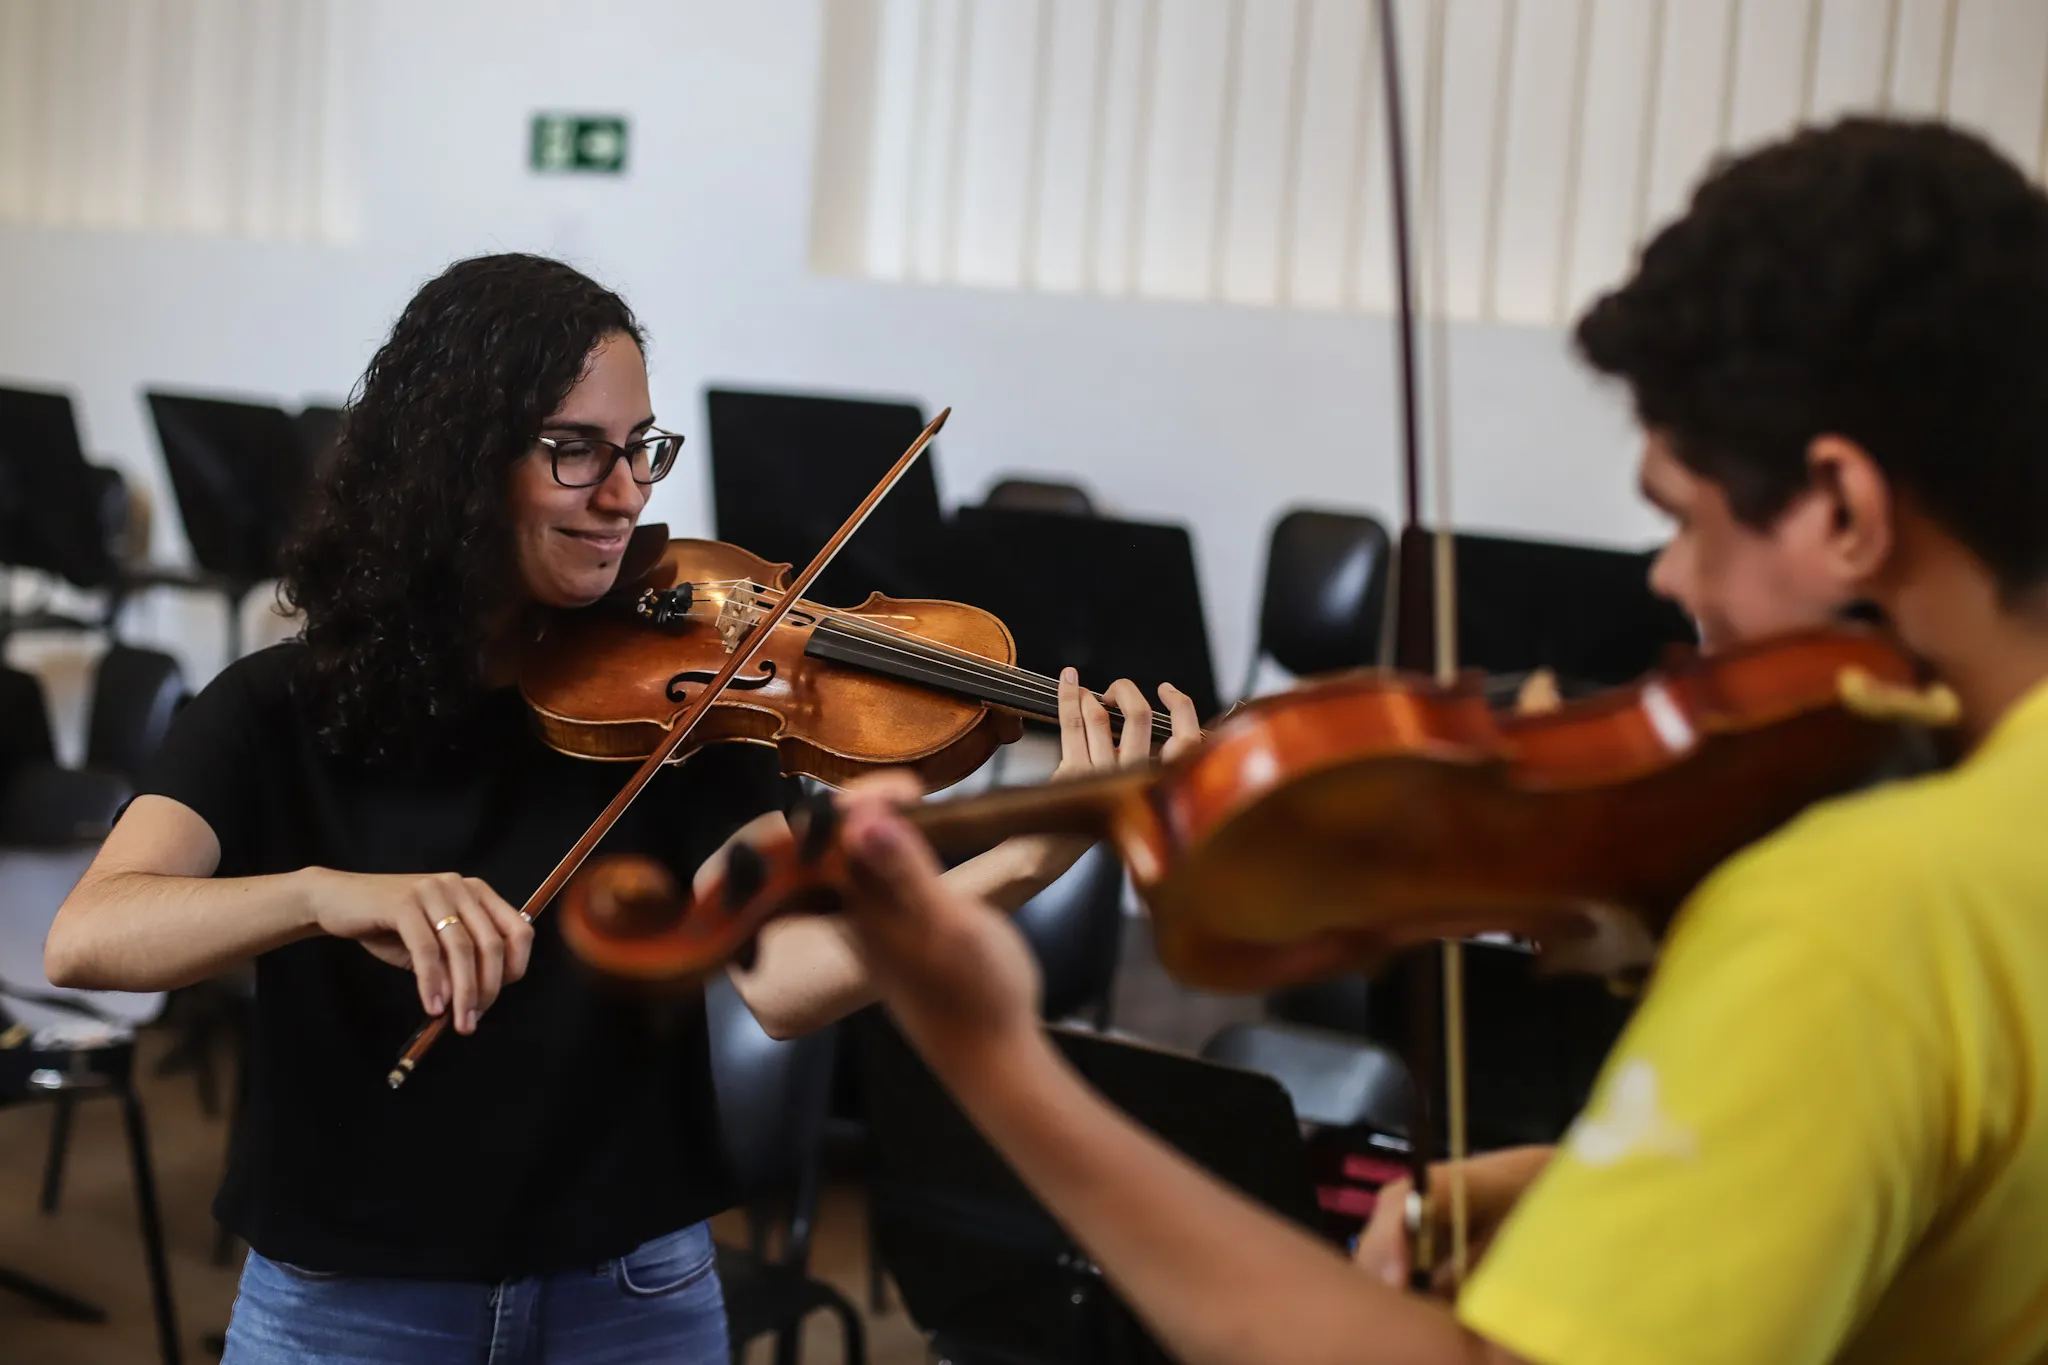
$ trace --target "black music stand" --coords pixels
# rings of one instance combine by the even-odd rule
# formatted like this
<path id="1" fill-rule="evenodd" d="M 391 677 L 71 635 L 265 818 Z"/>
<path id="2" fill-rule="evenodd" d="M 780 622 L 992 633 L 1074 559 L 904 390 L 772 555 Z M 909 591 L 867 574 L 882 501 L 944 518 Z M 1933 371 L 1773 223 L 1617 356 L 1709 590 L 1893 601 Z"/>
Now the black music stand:
<path id="1" fill-rule="evenodd" d="M 1564 679 L 1602 687 L 1628 683 L 1659 664 L 1668 646 L 1695 643 L 1697 634 L 1681 610 L 1652 593 L 1646 581 L 1655 552 L 1625 551 L 1585 545 L 1463 533 L 1455 537 L 1460 664 L 1494 673 L 1524 673 L 1548 666 Z"/>
<path id="2" fill-rule="evenodd" d="M 278 407 L 193 395 L 149 391 L 146 395 L 194 558 L 223 596 L 228 614 L 228 652 L 231 660 L 242 653 L 241 607 L 250 590 L 279 574 L 279 552 L 294 527 L 311 477 L 312 459 L 295 419 Z"/>
<path id="3" fill-rule="evenodd" d="M 772 561 L 801 567 L 811 559 L 908 448 L 928 420 L 915 404 L 808 395 L 712 388 L 706 392 L 716 537 Z M 854 606 L 874 591 L 905 598 L 935 595 L 943 531 L 934 466 L 937 446 L 929 447 L 848 543 L 808 595 L 833 606 Z"/>
<path id="4" fill-rule="evenodd" d="M 870 1210 L 883 1258 L 910 1314 L 944 1357 L 961 1365 L 1119 1364 L 1170 1359 L 1102 1280 L 1101 1273 L 1003 1163 L 879 1010 L 870 1008 L 851 1023 L 873 1147 Z M 1306 1147 L 1284 1090 L 1270 1077 L 1091 1032 L 1055 1027 L 1048 1030 L 1072 1064 L 1113 1102 L 1221 1178 L 1319 1235 L 1323 1234 Z"/>
<path id="5" fill-rule="evenodd" d="M 1455 539 L 1460 663 L 1509 678 L 1542 668 L 1555 670 L 1567 694 L 1628 683 L 1659 665 L 1669 647 L 1696 643 L 1694 627 L 1681 611 L 1649 590 L 1648 573 L 1654 553 L 1507 537 L 1460 534 Z M 1540 973 L 1525 945 L 1489 942 L 1466 945 L 1467 1050 L 1472 1140 L 1480 1148 L 1557 1140 L 1585 1102 L 1601 1065 L 1633 1009 L 1596 979 Z M 1368 1034 L 1379 1039 L 1405 1037 L 1411 1015 L 1408 978 L 1399 971 L 1382 973 L 1368 992 Z"/>
<path id="6" fill-rule="evenodd" d="M 128 528 L 129 508 L 127 483 L 116 469 L 87 461 L 70 396 L 64 393 L 0 387 L 0 564 L 51 573 L 80 588 L 104 590 L 106 597 L 99 622 L 45 612 L 17 615 L 0 611 L 0 638 L 13 630 L 104 630 L 110 634 L 128 594 L 148 586 L 205 587 L 197 577 L 183 570 L 126 563 L 117 552 L 117 543 Z"/>
<path id="7" fill-rule="evenodd" d="M 992 611 L 1008 625 L 1017 642 L 1019 666 L 1052 675 L 1071 664 L 1085 686 L 1097 691 L 1126 676 L 1156 699 L 1158 683 L 1168 680 L 1190 696 L 1204 721 L 1220 709 L 1190 534 L 1185 527 L 1008 508 L 961 507 L 951 523 L 952 552 L 948 594 Z"/>

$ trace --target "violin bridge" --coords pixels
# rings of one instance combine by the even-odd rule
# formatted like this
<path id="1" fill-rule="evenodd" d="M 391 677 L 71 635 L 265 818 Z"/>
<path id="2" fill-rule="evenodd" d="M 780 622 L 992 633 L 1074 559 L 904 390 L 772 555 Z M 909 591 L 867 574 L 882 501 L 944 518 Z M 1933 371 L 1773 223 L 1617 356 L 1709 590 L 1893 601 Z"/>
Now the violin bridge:
<path id="1" fill-rule="evenodd" d="M 756 612 L 752 604 L 741 601 L 735 595 L 727 594 L 722 601 L 716 620 L 716 627 L 726 652 L 731 653 L 735 651 L 756 619 Z"/>

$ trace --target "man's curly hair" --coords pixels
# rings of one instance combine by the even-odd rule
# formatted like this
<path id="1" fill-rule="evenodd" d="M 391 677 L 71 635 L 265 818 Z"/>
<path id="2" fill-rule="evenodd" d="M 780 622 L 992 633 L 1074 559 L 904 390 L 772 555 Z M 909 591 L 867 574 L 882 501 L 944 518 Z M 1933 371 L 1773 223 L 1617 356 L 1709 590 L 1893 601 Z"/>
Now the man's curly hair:
<path id="1" fill-rule="evenodd" d="M 307 661 L 299 685 L 328 751 L 371 766 L 427 758 L 461 747 L 483 690 L 480 668 L 487 642 L 521 601 L 507 504 L 510 470 L 531 450 L 544 422 L 582 375 L 591 352 L 606 335 L 623 332 L 644 348 L 642 331 L 623 300 L 565 264 L 533 255 L 504 254 L 459 261 L 419 290 L 371 361 L 349 406 L 340 440 L 317 477 L 301 527 L 285 550 L 281 590 L 286 603 L 302 612 Z"/>
<path id="2" fill-rule="evenodd" d="M 1679 458 L 1724 489 L 1738 518 L 1762 529 L 1809 483 L 1806 448 L 1814 437 L 1834 433 L 1864 447 L 1899 491 L 1984 561 L 2009 596 L 2048 580 L 2048 197 L 1981 138 L 1946 125 L 1858 117 L 1807 130 L 1719 165 L 1695 192 L 1687 212 L 1648 243 L 1632 279 L 1594 303 L 1575 328 L 1579 351 L 1596 369 L 1627 380 L 1641 422 L 1668 435 Z"/>

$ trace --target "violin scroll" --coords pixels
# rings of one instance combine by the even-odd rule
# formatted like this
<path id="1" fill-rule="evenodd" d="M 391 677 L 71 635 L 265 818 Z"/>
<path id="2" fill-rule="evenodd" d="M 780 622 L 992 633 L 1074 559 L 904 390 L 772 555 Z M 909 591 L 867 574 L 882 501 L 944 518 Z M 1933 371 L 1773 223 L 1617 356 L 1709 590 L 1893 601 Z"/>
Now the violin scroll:
<path id="1" fill-rule="evenodd" d="M 686 895 L 671 871 L 657 860 L 638 855 L 612 855 L 592 860 L 564 891 L 560 911 L 564 937 L 576 955 L 600 973 L 646 984 L 683 985 L 700 982 L 730 960 L 746 971 L 754 965 L 759 931 L 770 918 L 789 913 L 824 913 L 838 909 L 846 867 L 835 851 L 840 812 L 828 795 L 806 799 L 791 815 L 791 833 L 770 837 L 758 845 L 736 842 L 727 852 L 723 867 L 696 894 Z"/>

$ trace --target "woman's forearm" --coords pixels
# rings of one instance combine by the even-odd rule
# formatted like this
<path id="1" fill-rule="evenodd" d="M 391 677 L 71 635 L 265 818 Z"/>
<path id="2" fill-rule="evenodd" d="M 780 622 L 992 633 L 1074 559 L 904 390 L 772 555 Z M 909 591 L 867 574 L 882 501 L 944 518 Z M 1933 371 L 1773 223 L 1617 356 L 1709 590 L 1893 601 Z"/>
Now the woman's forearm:
<path id="1" fill-rule="evenodd" d="M 943 881 L 967 896 L 985 900 L 1008 914 L 1017 910 L 1074 866 L 1091 845 L 1090 839 L 1048 835 L 1015 836 L 945 872 Z"/>
<path id="2" fill-rule="evenodd" d="M 733 969 L 732 978 L 752 1013 L 770 1036 L 783 1039 L 801 1036 L 833 1022 L 874 1001 L 877 996 L 848 929 L 833 917 L 798 916 L 770 923 L 760 933 L 757 960 L 751 969 Z M 1014 838 L 948 871 L 943 879 L 964 893 L 986 899 L 1006 912 L 1015 910 L 1067 868 L 1088 846 L 1084 839 L 1069 857 L 1068 841 Z"/>
<path id="3" fill-rule="evenodd" d="M 134 991 L 167 990 L 194 983 L 317 931 L 312 891 L 313 870 L 278 875 L 224 879 L 109 869 L 90 871 L 64 900 L 45 943 L 44 972 L 53 985 L 69 988 Z"/>

